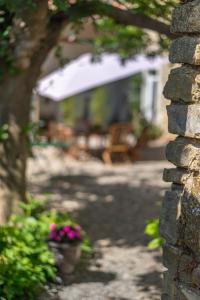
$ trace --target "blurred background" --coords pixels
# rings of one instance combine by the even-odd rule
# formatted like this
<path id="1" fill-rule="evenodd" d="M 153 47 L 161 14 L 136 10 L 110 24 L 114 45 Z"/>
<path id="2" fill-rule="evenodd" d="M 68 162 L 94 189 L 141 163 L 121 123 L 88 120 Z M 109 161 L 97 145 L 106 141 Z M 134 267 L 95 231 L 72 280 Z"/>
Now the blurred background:
<path id="1" fill-rule="evenodd" d="M 168 133 L 166 106 L 170 100 L 164 99 L 162 92 L 172 66 L 168 59 L 168 51 L 171 39 L 170 27 L 171 13 L 178 1 L 143 0 L 89 1 L 77 0 L 31 1 L 17 0 L 16 4 L 9 1 L 0 1 L 0 27 L 2 31 L 0 43 L 0 63 L 2 67 L 0 71 L 0 151 L 2 159 L 0 165 L 0 220 L 2 224 L 0 234 L 0 299 L 18 300 L 29 299 L 94 300 L 135 300 L 160 299 L 163 273 L 161 248 L 163 241 L 159 233 L 159 219 L 162 197 L 170 185 L 162 181 L 163 169 L 171 166 L 165 159 L 165 146 L 174 136 Z"/>

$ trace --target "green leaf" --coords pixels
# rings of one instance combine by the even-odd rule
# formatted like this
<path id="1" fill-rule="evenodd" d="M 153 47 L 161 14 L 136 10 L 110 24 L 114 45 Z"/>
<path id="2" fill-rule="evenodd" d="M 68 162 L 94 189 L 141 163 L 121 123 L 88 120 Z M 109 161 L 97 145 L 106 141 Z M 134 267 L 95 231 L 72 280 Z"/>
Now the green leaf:
<path id="1" fill-rule="evenodd" d="M 154 219 L 149 221 L 148 222 L 148 223 L 145 228 L 145 233 L 150 236 L 158 236 L 159 234 L 159 219 Z"/>
<path id="2" fill-rule="evenodd" d="M 62 0 L 54 0 L 53 2 L 56 7 L 59 11 L 66 11 L 69 6 L 68 1 Z"/>
<path id="3" fill-rule="evenodd" d="M 145 233 L 149 236 L 154 238 L 148 243 L 148 248 L 150 249 L 154 249 L 158 248 L 162 246 L 164 242 L 164 239 L 160 236 L 159 229 L 159 219 L 157 218 L 158 219 L 153 219 L 148 221 L 147 224 L 145 228 Z"/>
<path id="4" fill-rule="evenodd" d="M 148 248 L 153 250 L 154 249 L 160 248 L 163 244 L 164 242 L 165 241 L 161 238 L 156 238 L 154 239 L 148 243 Z"/>

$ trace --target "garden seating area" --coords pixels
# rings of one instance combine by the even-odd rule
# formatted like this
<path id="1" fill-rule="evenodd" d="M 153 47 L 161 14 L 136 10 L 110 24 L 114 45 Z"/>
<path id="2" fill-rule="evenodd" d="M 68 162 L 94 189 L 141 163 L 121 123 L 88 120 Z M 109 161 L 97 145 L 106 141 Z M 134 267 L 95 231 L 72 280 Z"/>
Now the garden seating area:
<path id="1" fill-rule="evenodd" d="M 96 156 L 101 159 L 107 164 L 111 164 L 116 161 L 117 162 L 122 162 L 133 161 L 137 160 L 138 156 L 139 148 L 145 145 L 148 141 L 148 136 L 145 130 L 141 133 L 141 135 L 137 138 L 134 132 L 133 125 L 127 122 L 115 123 L 106 130 L 102 130 L 101 128 L 92 127 L 88 127 L 87 130 L 79 128 L 79 130 L 68 127 L 62 123 L 49 122 L 49 123 L 45 131 L 41 131 L 39 139 L 46 140 L 51 144 L 56 144 L 61 146 L 73 157 L 79 160 L 82 156 L 87 155 L 91 157 Z"/>

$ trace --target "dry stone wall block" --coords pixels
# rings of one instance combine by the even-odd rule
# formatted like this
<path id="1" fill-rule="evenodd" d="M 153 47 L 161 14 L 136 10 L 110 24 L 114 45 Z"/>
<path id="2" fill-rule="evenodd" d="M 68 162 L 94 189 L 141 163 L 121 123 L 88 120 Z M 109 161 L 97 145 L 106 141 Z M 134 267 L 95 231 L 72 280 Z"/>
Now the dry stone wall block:
<path id="1" fill-rule="evenodd" d="M 177 291 L 177 290 L 174 280 L 172 280 L 171 276 L 170 276 L 168 271 L 165 271 L 163 274 L 164 279 L 163 290 L 162 300 L 172 300 L 171 295 L 176 295 Z"/>
<path id="2" fill-rule="evenodd" d="M 168 169 L 164 169 L 163 178 L 164 181 L 169 182 L 173 182 L 179 184 L 186 184 L 186 183 L 190 178 L 192 176 L 190 172 L 188 170 L 179 168 L 172 168 Z"/>
<path id="3" fill-rule="evenodd" d="M 172 69 L 167 82 L 164 88 L 163 95 L 164 93 L 165 98 L 175 101 L 181 102 L 190 103 L 200 102 L 200 67 L 192 67 L 188 65 L 185 65 L 174 69 Z"/>
<path id="4" fill-rule="evenodd" d="M 200 142 L 187 138 L 178 137 L 173 141 L 172 141 L 167 145 L 166 150 L 166 157 L 167 159 L 178 167 L 187 168 L 191 170 L 199 170 L 200 166 Z"/>
<path id="5" fill-rule="evenodd" d="M 192 36 L 183 36 L 173 41 L 171 45 L 169 59 L 171 63 L 185 63 L 193 65 L 200 65 L 200 36 L 190 37 Z"/>
<path id="6" fill-rule="evenodd" d="M 161 299 L 162 300 L 170 300 L 170 299 L 169 295 L 165 294 L 162 294 Z"/>
<path id="7" fill-rule="evenodd" d="M 168 191 L 170 192 L 166 192 L 161 212 L 160 229 L 161 235 L 165 238 L 168 243 L 175 244 L 177 243 L 179 236 L 179 220 L 181 213 L 181 199 L 182 193 L 177 191 Z"/>
<path id="8" fill-rule="evenodd" d="M 179 259 L 182 253 L 182 251 L 178 248 L 174 246 L 167 243 L 163 246 L 163 263 L 164 265 L 168 270 L 171 275 L 172 278 L 177 276 L 177 272 L 179 263 Z"/>
<path id="9" fill-rule="evenodd" d="M 197 266 L 197 267 L 193 269 L 192 274 L 192 284 L 195 284 L 199 289 L 200 287 L 200 265 Z"/>
<path id="10" fill-rule="evenodd" d="M 174 183 L 172 183 L 171 188 L 172 192 L 173 191 L 183 192 L 184 190 L 184 186 L 180 184 Z"/>
<path id="11" fill-rule="evenodd" d="M 174 11 L 172 21 L 171 31 L 174 33 L 199 33 L 200 31 L 200 1 L 198 0 L 193 0 L 195 1 L 190 1 L 187 3 L 183 5 L 179 5 Z"/>
<path id="12" fill-rule="evenodd" d="M 184 244 L 193 256 L 194 257 L 196 262 L 200 263 L 200 177 L 193 177 L 193 181 L 191 185 L 184 188 L 184 191 L 182 195 L 181 204 L 181 218 L 183 226 L 182 225 L 181 232 L 181 236 Z"/>
<path id="13" fill-rule="evenodd" d="M 180 284 L 179 287 L 178 287 L 180 291 L 185 298 L 183 299 L 190 300 L 199 300 L 200 298 L 200 291 L 197 291 L 199 290 L 193 288 L 189 288 L 185 285 L 184 284 Z M 182 298 L 180 299 L 182 300 Z"/>
<path id="14" fill-rule="evenodd" d="M 169 273 L 170 272 L 166 272 L 168 271 L 164 272 L 164 281 L 163 292 L 164 292 L 161 299 L 164 300 L 188 300 L 182 293 L 179 288 L 176 281 L 172 279 Z"/>
<path id="15" fill-rule="evenodd" d="M 179 104 L 172 104 L 168 106 L 167 105 L 168 119 L 168 128 L 169 132 L 183 136 L 199 139 L 200 139 L 200 104 L 189 105 Z"/>
<path id="16" fill-rule="evenodd" d="M 178 277 L 180 281 L 183 281 L 190 284 L 192 280 L 192 274 L 191 267 L 193 263 L 193 257 L 186 254 L 179 248 L 169 244 L 165 244 L 163 248 L 163 263 L 166 268 L 167 268 L 170 275 L 172 279 L 176 279 Z"/>
<path id="17" fill-rule="evenodd" d="M 191 197 L 187 197 L 187 200 L 183 200 L 182 210 L 183 210 L 184 221 L 185 225 L 184 226 L 183 237 L 184 243 L 194 256 L 197 262 L 200 263 L 200 229 L 199 231 L 200 225 L 200 204 L 198 200 L 192 199 L 192 195 Z"/>

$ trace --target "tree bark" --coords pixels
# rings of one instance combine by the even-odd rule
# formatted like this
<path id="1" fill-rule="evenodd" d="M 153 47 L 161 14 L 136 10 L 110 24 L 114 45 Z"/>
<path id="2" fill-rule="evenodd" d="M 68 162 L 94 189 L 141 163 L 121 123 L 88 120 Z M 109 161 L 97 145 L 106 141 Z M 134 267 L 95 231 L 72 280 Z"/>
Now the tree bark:
<path id="1" fill-rule="evenodd" d="M 16 52 L 17 62 L 21 68 L 20 73 L 16 76 L 5 75 L 4 80 L 0 88 L 0 125 L 8 124 L 9 128 L 9 137 L 4 141 L 0 141 L 0 224 L 6 223 L 11 213 L 15 213 L 19 211 L 18 202 L 26 200 L 26 165 L 28 154 L 28 143 L 27 128 L 29 124 L 30 110 L 32 91 L 35 86 L 40 73 L 41 66 L 48 53 L 56 43 L 64 22 L 51 22 L 47 23 L 47 11 L 46 1 L 41 1 L 39 6 L 40 12 L 39 17 L 36 11 L 32 12 L 33 15 L 29 16 L 29 33 L 28 38 L 21 36 L 22 44 L 18 44 L 18 48 Z"/>

